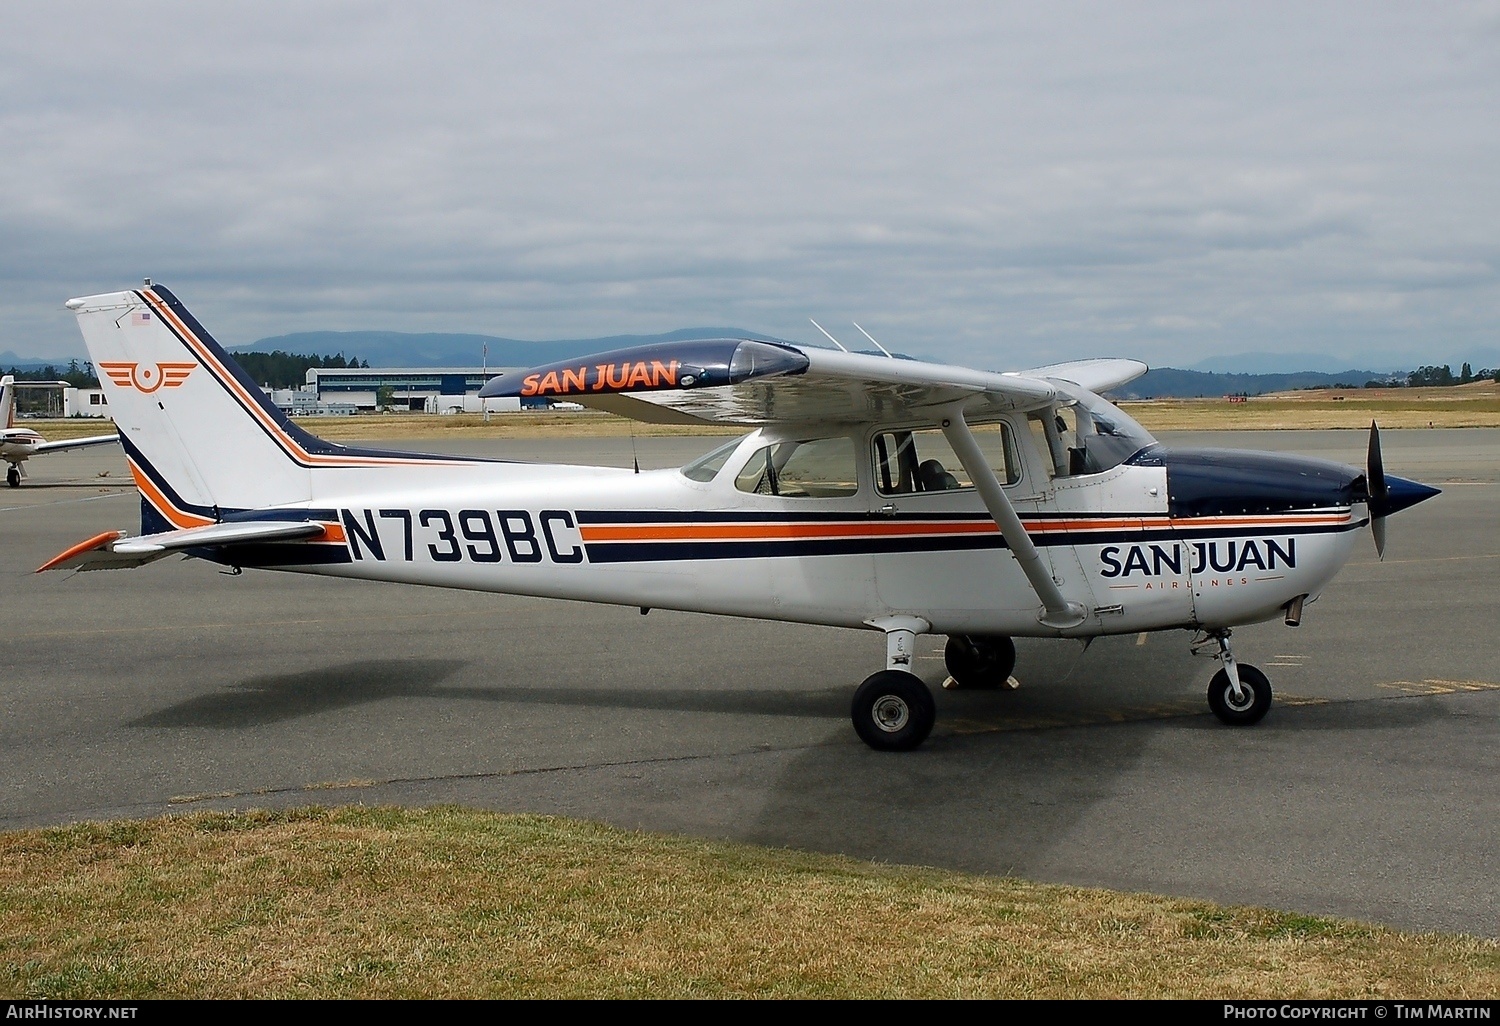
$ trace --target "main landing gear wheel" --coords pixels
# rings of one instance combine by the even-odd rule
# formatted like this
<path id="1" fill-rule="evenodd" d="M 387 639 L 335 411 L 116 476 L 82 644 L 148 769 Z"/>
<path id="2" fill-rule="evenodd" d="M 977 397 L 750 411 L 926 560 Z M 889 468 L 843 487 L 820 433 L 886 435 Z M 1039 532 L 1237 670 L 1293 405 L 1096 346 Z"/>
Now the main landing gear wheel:
<path id="1" fill-rule="evenodd" d="M 915 675 L 901 670 L 885 670 L 873 674 L 862 683 L 855 693 L 851 709 L 854 728 L 864 743 L 877 750 L 900 751 L 915 749 L 928 736 L 934 724 L 936 711 L 933 696 L 925 683 Z"/>
<path id="2" fill-rule="evenodd" d="M 1208 689 L 1208 702 L 1213 713 L 1224 723 L 1231 726 L 1247 726 L 1255 724 L 1263 718 L 1272 704 L 1272 689 L 1268 678 L 1256 667 L 1244 664 L 1236 664 L 1243 698 L 1236 700 L 1226 671 L 1222 669 L 1213 676 Z"/>
<path id="3" fill-rule="evenodd" d="M 1012 640 L 1005 636 L 978 636 L 954 635 L 949 638 L 945 648 L 944 657 L 947 670 L 955 686 L 965 689 L 1006 689 L 1016 662 L 1016 650 Z"/>
<path id="4" fill-rule="evenodd" d="M 7 469 L 6 480 L 7 484 L 12 488 L 19 487 L 21 483 L 21 477 L 19 467 L 12 463 Z"/>

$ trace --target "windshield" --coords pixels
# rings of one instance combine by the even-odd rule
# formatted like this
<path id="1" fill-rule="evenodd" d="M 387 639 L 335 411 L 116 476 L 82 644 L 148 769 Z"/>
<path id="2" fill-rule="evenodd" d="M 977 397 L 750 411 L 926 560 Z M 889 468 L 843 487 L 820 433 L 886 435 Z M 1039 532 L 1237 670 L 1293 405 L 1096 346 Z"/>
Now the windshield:
<path id="1" fill-rule="evenodd" d="M 1124 411 L 1096 394 L 1071 383 L 1053 381 L 1059 388 L 1059 393 L 1069 400 L 1060 404 L 1060 411 L 1071 415 L 1071 437 L 1065 439 L 1076 467 L 1071 473 L 1100 473 L 1119 465 L 1141 450 L 1156 443 L 1154 437 Z"/>
<path id="2" fill-rule="evenodd" d="M 704 483 L 712 481 L 722 469 L 728 459 L 743 441 L 743 436 L 724 444 L 681 468 L 681 472 L 691 480 Z"/>

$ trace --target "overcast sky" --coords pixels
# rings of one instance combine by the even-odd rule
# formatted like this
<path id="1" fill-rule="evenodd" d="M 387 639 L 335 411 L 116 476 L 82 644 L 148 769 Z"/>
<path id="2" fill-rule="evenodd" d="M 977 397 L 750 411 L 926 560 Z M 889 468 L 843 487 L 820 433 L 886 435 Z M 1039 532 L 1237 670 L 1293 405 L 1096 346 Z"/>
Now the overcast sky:
<path id="1" fill-rule="evenodd" d="M 1265 351 L 1342 356 L 1357 366 L 1414 365 L 1500 345 L 1500 4 L 1490 3 L 737 3 L 106 3 L 8 4 L 0 44 L 0 349 L 44 357 L 83 353 L 65 298 L 132 286 L 146 275 L 168 284 L 226 345 L 296 330 L 466 331 L 543 340 L 731 324 L 794 339 L 818 340 L 810 315 L 847 341 L 855 319 L 891 348 L 997 369 L 1106 354 L 1183 367 L 1217 354 Z"/>

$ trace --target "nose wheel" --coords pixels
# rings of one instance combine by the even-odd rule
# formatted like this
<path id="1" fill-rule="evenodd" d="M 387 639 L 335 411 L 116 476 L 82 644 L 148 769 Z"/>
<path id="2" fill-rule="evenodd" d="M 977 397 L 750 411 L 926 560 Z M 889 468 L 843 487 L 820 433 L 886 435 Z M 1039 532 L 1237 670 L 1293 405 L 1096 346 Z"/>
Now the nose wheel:
<path id="1" fill-rule="evenodd" d="M 949 681 L 944 684 L 946 689 L 1007 690 L 1012 689 L 1011 678 L 1016 662 L 1016 649 L 1012 640 L 1005 636 L 954 635 L 949 638 L 944 651 L 945 664 L 949 674 Z"/>
<path id="2" fill-rule="evenodd" d="M 1231 726 L 1249 726 L 1261 720 L 1272 705 L 1272 689 L 1268 678 L 1258 669 L 1249 665 L 1238 665 L 1240 695 L 1236 696 L 1225 670 L 1218 671 L 1211 680 L 1208 691 L 1208 702 L 1212 711 L 1221 722 Z"/>
<path id="3" fill-rule="evenodd" d="M 1229 642 L 1230 631 L 1226 629 L 1211 633 L 1192 648 L 1195 654 L 1210 644 L 1217 644 L 1218 651 L 1213 655 L 1223 663 L 1223 669 L 1219 670 L 1210 681 L 1207 697 L 1211 711 L 1224 724 L 1232 726 L 1248 726 L 1259 722 L 1271 707 L 1273 696 L 1270 681 L 1258 668 L 1247 664 L 1238 664 L 1233 657 Z"/>
<path id="4" fill-rule="evenodd" d="M 21 483 L 21 475 L 18 465 L 12 464 L 7 468 L 6 479 L 7 485 L 13 488 L 19 487 Z"/>

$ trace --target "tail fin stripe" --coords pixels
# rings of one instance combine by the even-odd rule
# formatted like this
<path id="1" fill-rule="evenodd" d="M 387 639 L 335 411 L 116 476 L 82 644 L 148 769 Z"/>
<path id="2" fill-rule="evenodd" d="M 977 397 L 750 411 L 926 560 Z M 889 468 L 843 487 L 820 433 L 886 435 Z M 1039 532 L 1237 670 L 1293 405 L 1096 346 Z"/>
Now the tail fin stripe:
<path id="1" fill-rule="evenodd" d="M 144 500 L 168 523 L 178 529 L 206 526 L 218 522 L 232 523 L 241 520 L 252 519 L 258 522 L 284 520 L 290 522 L 315 521 L 325 524 L 325 534 L 313 542 L 343 542 L 343 533 L 337 510 L 300 508 L 274 509 L 213 509 L 185 502 L 140 452 L 128 443 L 127 462 L 135 483 Z"/>
<path id="2" fill-rule="evenodd" d="M 376 465 L 429 465 L 435 462 L 447 465 L 478 465 L 496 461 L 460 457 L 367 450 L 333 445 L 311 435 L 286 420 L 284 414 L 269 405 L 258 387 L 247 385 L 221 357 L 222 349 L 194 319 L 192 328 L 180 313 L 191 319 L 185 308 L 162 286 L 154 286 L 148 290 L 137 290 L 135 294 L 157 311 L 164 323 L 263 430 L 293 461 L 304 467 L 356 467 Z"/>

